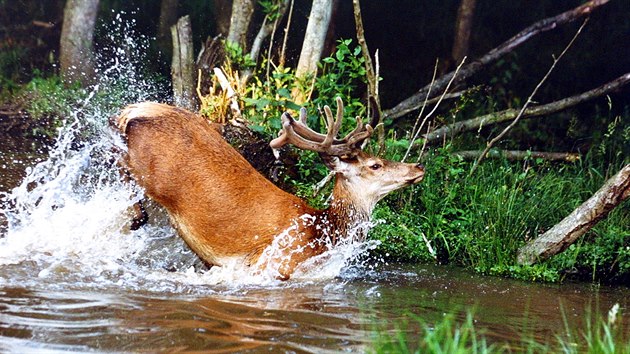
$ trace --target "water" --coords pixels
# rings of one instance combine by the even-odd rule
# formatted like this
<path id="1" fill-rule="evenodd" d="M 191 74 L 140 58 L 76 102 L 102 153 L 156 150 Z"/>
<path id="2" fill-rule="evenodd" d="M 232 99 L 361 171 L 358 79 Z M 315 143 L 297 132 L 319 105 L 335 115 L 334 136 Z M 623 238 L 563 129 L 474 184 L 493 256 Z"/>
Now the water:
<path id="1" fill-rule="evenodd" d="M 431 323 L 453 313 L 460 319 L 473 310 L 476 325 L 492 340 L 518 340 L 525 334 L 544 341 L 563 331 L 565 318 L 577 325 L 590 313 L 605 313 L 618 302 L 623 313 L 628 313 L 630 292 L 627 288 L 596 287 L 582 284 L 542 285 L 472 275 L 460 269 L 430 266 L 392 265 L 362 257 L 375 243 L 349 243 L 327 254 L 286 282 L 250 273 L 237 264 L 205 270 L 172 229 L 160 207 L 151 207 L 152 223 L 135 232 L 128 230 L 130 207 L 143 193 L 135 187 L 120 182 L 112 146 L 125 149 L 120 137 L 109 128 L 107 122 L 126 103 L 161 98 L 155 84 L 137 73 L 148 40 L 131 37 L 128 26 L 118 19 L 112 40 L 119 47 L 105 48 L 98 82 L 66 120 L 53 146 L 44 149 L 33 142 L 16 139 L 1 145 L 0 186 L 3 201 L 0 237 L 0 352 L 170 352 L 176 351 L 255 352 L 266 351 L 313 352 L 368 351 L 376 331 L 395 333 L 413 314 Z M 419 325 L 412 320 L 404 330 L 413 344 Z"/>

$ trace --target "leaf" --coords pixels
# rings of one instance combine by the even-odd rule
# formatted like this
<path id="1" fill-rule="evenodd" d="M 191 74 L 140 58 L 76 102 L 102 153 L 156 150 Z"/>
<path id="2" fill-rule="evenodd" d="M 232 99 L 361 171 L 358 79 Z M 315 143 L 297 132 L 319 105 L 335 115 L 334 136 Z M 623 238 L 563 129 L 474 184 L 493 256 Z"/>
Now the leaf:
<path id="1" fill-rule="evenodd" d="M 280 88 L 277 92 L 281 97 L 287 98 L 291 98 L 291 93 L 288 88 L 282 87 L 284 88 Z"/>
<path id="2" fill-rule="evenodd" d="M 335 55 L 337 59 L 337 60 L 342 61 L 343 61 L 345 56 L 345 52 L 340 49 L 335 53 Z"/>
<path id="3" fill-rule="evenodd" d="M 253 131 L 260 133 L 263 133 L 265 129 L 263 126 L 254 124 L 255 125 L 249 125 L 249 128 Z"/>
<path id="4" fill-rule="evenodd" d="M 296 110 L 300 110 L 301 108 L 301 106 L 292 101 L 287 101 L 285 102 L 285 106 L 287 109 Z"/>

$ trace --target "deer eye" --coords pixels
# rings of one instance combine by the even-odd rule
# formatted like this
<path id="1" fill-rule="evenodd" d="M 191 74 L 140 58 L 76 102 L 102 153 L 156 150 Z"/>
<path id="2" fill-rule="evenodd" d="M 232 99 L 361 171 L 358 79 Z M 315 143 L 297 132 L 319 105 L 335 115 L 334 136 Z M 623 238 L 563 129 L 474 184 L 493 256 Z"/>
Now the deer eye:
<path id="1" fill-rule="evenodd" d="M 369 166 L 369 168 L 373 170 L 377 170 L 381 168 L 382 166 L 382 165 L 378 163 L 375 163 Z"/>

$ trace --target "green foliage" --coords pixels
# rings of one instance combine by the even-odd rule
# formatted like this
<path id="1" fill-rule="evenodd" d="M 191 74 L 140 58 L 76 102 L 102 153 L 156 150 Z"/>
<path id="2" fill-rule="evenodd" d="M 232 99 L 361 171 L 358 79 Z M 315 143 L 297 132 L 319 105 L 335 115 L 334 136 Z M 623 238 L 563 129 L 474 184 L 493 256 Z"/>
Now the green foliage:
<path id="1" fill-rule="evenodd" d="M 19 47 L 11 47 L 9 48 L 1 48 L 0 53 L 0 98 L 6 96 L 13 94 L 19 87 L 15 80 L 16 80 L 19 72 L 20 65 L 20 61 L 26 53 L 26 49 Z"/>
<path id="2" fill-rule="evenodd" d="M 245 52 L 243 48 L 240 44 L 225 40 L 224 45 L 225 53 L 228 60 L 232 66 L 234 70 L 240 70 L 238 71 L 255 68 L 256 64 L 249 54 Z"/>
<path id="3" fill-rule="evenodd" d="M 280 14 L 279 10 L 281 5 L 281 1 L 277 0 L 259 0 L 258 2 L 259 6 L 261 6 L 263 12 L 269 21 L 274 21 L 278 18 Z"/>
<path id="4" fill-rule="evenodd" d="M 374 228 L 370 236 L 383 242 L 377 251 L 382 255 L 398 260 L 449 263 L 474 269 L 480 273 L 513 277 L 535 281 L 559 281 L 567 274 L 576 273 L 594 279 L 630 276 L 629 253 L 630 232 L 627 227 L 630 223 L 630 215 L 627 202 L 612 212 L 579 242 L 551 260 L 534 266 L 517 266 L 516 251 L 529 240 L 556 224 L 600 188 L 607 178 L 620 168 L 621 163 L 606 166 L 596 165 L 591 161 L 559 166 L 540 160 L 513 163 L 503 160 L 485 161 L 473 176 L 468 175 L 472 164 L 450 153 L 450 148 L 446 147 L 427 154 L 424 162 L 426 169 L 425 179 L 420 185 L 404 190 L 388 198 L 378 206 L 374 214 L 375 218 L 387 220 Z M 389 144 L 389 156 L 399 156 L 399 152 Z"/>
<path id="5" fill-rule="evenodd" d="M 35 136 L 41 135 L 51 137 L 62 122 L 63 118 L 69 115 L 73 106 L 86 93 L 77 85 L 69 87 L 65 87 L 59 76 L 53 76 L 45 78 L 38 73 L 24 88 L 22 93 L 27 99 L 27 105 L 26 109 L 32 119 L 40 123 L 35 123 L 32 134 Z"/>
<path id="6" fill-rule="evenodd" d="M 328 98 L 340 94 L 351 97 L 358 85 L 367 83 L 366 78 L 365 60 L 361 54 L 361 46 L 356 46 L 351 49 L 352 39 L 340 40 L 337 43 L 336 52 L 329 57 L 323 59 L 320 65 L 323 74 L 317 78 L 316 87 L 319 98 Z"/>
<path id="7" fill-rule="evenodd" d="M 254 130 L 272 135 L 281 129 L 281 115 L 288 110 L 298 110 L 301 108 L 292 101 L 292 96 L 291 92 L 294 87 L 295 77 L 293 70 L 289 68 L 275 67 L 269 76 L 258 75 L 252 78 L 253 83 L 248 87 L 248 97 L 243 98 L 245 105 L 243 113 L 249 119 L 252 124 L 250 127 Z"/>
<path id="8" fill-rule="evenodd" d="M 322 109 L 324 105 L 330 105 L 335 112 L 335 99 L 340 96 L 344 103 L 344 117 L 364 116 L 366 109 L 356 92 L 358 84 L 366 81 L 363 61 L 359 47 L 351 49 L 352 40 L 338 41 L 337 51 L 330 57 L 323 60 L 324 64 L 320 66 L 322 73 L 314 82 L 308 78 L 300 80 L 295 75 L 293 69 L 274 66 L 269 74 L 263 69 L 256 72 L 244 98 L 243 115 L 247 117 L 253 130 L 273 136 L 281 129 L 281 115 L 287 111 L 298 111 L 301 107 L 293 101 L 292 94 L 294 90 L 304 92 L 313 91 L 312 98 L 303 105 L 307 112 L 307 120 L 310 127 L 320 131 L 325 130 L 325 120 Z M 294 181 L 289 181 L 297 190 L 299 195 L 309 199 L 313 205 L 320 205 L 324 202 L 320 198 L 312 199 L 312 185 L 326 176 L 327 170 L 319 161 L 317 154 L 309 151 L 300 151 L 297 166 L 298 178 Z M 356 123 L 353 119 L 345 119 L 340 134 L 344 134 L 353 129 Z M 266 68 L 267 63 L 262 63 L 261 68 Z"/>
<path id="9" fill-rule="evenodd" d="M 440 321 L 436 323 L 429 323 L 420 317 L 411 315 L 412 320 L 419 324 L 421 331 L 418 336 L 419 337 L 417 348 L 409 342 L 411 341 L 403 331 L 397 331 L 394 335 L 380 332 L 375 333 L 375 337 L 372 350 L 371 352 L 378 353 L 485 353 L 496 352 L 495 346 L 489 345 L 484 337 L 478 331 L 475 327 L 472 313 L 468 313 L 464 322 L 460 324 L 453 314 L 448 314 Z M 402 327 L 408 327 L 408 324 L 403 323 Z"/>
<path id="10" fill-rule="evenodd" d="M 274 66 L 269 76 L 262 69 L 252 78 L 253 82 L 248 89 L 248 95 L 242 100 L 245 102 L 244 113 L 253 124 L 252 129 L 274 135 L 281 127 L 280 116 L 287 110 L 297 111 L 301 107 L 292 101 L 292 94 L 295 90 L 303 92 L 313 91 L 312 98 L 303 105 L 307 110 L 309 126 L 315 129 L 323 129 L 325 122 L 321 110 L 324 105 L 334 106 L 336 97 L 342 97 L 345 109 L 345 117 L 364 116 L 366 110 L 364 104 L 358 99 L 357 88 L 359 84 L 366 82 L 365 75 L 364 60 L 361 56 L 360 47 L 351 48 L 352 40 L 340 40 L 337 47 L 337 51 L 327 58 L 323 59 L 320 68 L 322 72 L 314 82 L 308 78 L 298 79 L 293 69 Z M 355 123 L 352 119 L 346 119 L 342 127 L 342 134 L 352 129 Z M 262 68 L 268 66 L 263 62 Z"/>

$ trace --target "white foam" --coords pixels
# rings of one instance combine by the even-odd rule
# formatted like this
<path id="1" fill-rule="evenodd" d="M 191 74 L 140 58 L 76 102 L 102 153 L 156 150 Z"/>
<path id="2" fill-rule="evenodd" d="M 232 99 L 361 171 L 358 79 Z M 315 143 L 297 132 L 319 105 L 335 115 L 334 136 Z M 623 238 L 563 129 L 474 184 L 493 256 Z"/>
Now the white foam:
<path id="1" fill-rule="evenodd" d="M 22 285 L 29 282 L 40 284 L 44 282 L 51 286 L 118 286 L 159 291 L 195 291 L 192 289 L 216 286 L 237 288 L 245 285 L 278 286 L 283 283 L 277 280 L 277 271 L 271 266 L 259 266 L 270 259 L 264 257 L 257 267 L 249 268 L 237 260 L 206 271 L 194 269 L 200 262 L 162 219 L 133 232 L 128 230 L 130 208 L 142 192 L 120 182 L 119 174 L 110 162 L 115 156 L 110 147 L 125 148 L 120 139 L 109 127 L 107 121 L 128 103 L 158 98 L 157 85 L 139 75 L 138 63 L 143 61 L 140 54 L 148 48 L 148 40 L 138 36 L 119 17 L 110 33 L 112 42 L 119 43 L 119 47 L 105 48 L 106 55 L 113 55 L 98 70 L 98 81 L 73 113 L 66 118 L 47 159 L 29 170 L 22 184 L 3 197 L 2 213 L 6 215 L 8 224 L 6 233 L 0 236 L 0 283 Z M 353 242 L 351 237 L 301 265 L 293 278 L 300 281 L 336 278 L 348 264 L 359 263 L 360 256 L 376 246 L 376 242 Z M 268 256 L 276 253 L 283 238 L 290 233 L 287 229 L 265 252 Z"/>

